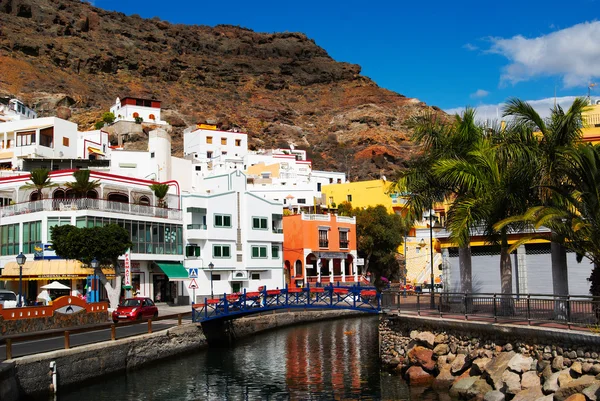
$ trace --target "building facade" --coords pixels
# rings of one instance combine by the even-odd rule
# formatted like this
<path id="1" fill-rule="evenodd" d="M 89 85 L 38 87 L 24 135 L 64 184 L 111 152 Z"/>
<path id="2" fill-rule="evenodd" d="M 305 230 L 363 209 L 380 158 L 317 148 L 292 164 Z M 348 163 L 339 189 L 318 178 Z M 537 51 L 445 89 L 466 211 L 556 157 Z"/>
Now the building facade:
<path id="1" fill-rule="evenodd" d="M 141 119 L 141 121 L 160 125 L 167 124 L 167 122 L 161 120 L 161 102 L 157 100 L 146 99 L 129 97 L 121 98 L 117 98 L 114 104 L 111 106 L 110 111 L 115 117 L 115 121 L 125 121 L 136 122 L 136 119 Z"/>

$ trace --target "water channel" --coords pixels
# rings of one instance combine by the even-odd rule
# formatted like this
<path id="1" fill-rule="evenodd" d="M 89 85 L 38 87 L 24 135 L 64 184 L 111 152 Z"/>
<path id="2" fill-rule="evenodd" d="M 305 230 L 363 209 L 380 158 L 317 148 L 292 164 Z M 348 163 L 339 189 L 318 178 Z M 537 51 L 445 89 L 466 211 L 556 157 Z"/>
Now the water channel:
<path id="1" fill-rule="evenodd" d="M 309 324 L 272 331 L 241 340 L 232 348 L 213 348 L 170 360 L 160 362 L 145 368 L 104 379 L 98 383 L 62 391 L 58 399 L 62 401 L 72 401 L 86 399 L 97 401 L 164 400 L 331 400 L 350 399 L 373 400 L 439 400 L 443 398 L 428 390 L 411 389 L 399 378 L 380 372 L 378 353 L 378 317 L 364 317 Z"/>

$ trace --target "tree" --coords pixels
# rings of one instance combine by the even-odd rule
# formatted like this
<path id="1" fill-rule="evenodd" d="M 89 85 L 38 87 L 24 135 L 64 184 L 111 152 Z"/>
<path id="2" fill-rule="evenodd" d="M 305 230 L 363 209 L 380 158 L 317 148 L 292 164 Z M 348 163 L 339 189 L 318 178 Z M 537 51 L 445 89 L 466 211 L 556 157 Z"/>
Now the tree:
<path id="1" fill-rule="evenodd" d="M 112 124 L 115 120 L 115 115 L 111 112 L 104 112 L 102 116 L 102 121 L 108 124 Z"/>
<path id="2" fill-rule="evenodd" d="M 374 207 L 369 207 L 365 209 L 357 208 L 352 212 L 356 215 L 357 237 L 357 245 L 359 256 L 365 258 L 365 264 L 364 273 L 371 271 L 373 279 L 372 282 L 377 285 L 381 285 L 381 276 L 391 279 L 400 279 L 400 262 L 397 256 L 397 249 L 402 244 L 403 239 L 407 232 L 407 225 L 401 216 L 393 213 L 389 214 L 384 206 L 379 205 Z"/>
<path id="3" fill-rule="evenodd" d="M 343 201 L 345 202 L 340 203 L 337 208 L 337 214 L 340 216 L 353 216 L 353 208 L 351 203 L 347 201 Z"/>
<path id="4" fill-rule="evenodd" d="M 67 259 L 78 260 L 88 266 L 95 257 L 99 262 L 101 266 L 113 266 L 115 273 L 115 287 L 113 288 L 103 271 L 99 268 L 95 269 L 95 273 L 100 279 L 107 291 L 111 308 L 118 307 L 122 278 L 122 271 L 118 259 L 122 255 L 133 245 L 130 239 L 129 232 L 119 225 L 112 224 L 107 226 L 88 228 L 78 228 L 72 225 L 56 226 L 51 228 L 51 240 L 55 251 L 58 256 Z"/>
<path id="5" fill-rule="evenodd" d="M 43 190 L 47 188 L 56 187 L 57 185 L 51 181 L 49 169 L 41 168 L 39 169 L 35 169 L 31 171 L 30 176 L 31 183 L 29 183 L 23 186 L 24 189 L 35 189 L 38 195 L 38 200 L 43 199 Z"/>
<path id="6" fill-rule="evenodd" d="M 563 153 L 569 149 L 572 149 L 581 138 L 582 118 L 582 113 L 587 106 L 587 98 L 577 98 L 565 114 L 560 105 L 557 105 L 552 109 L 550 119 L 543 120 L 530 104 L 515 98 L 509 100 L 507 106 L 504 110 L 504 116 L 510 116 L 516 119 L 516 123 L 540 133 L 538 143 L 537 155 L 538 161 L 538 174 L 536 178 L 540 199 L 543 205 L 551 206 L 554 202 L 553 193 L 549 188 L 561 186 L 566 174 Z M 553 284 L 553 291 L 555 295 L 568 295 L 568 268 L 566 258 L 565 238 L 558 235 L 554 230 L 551 235 L 551 260 Z"/>
<path id="7" fill-rule="evenodd" d="M 156 183 L 158 184 L 153 184 L 148 187 L 154 192 L 154 194 L 158 200 L 158 206 L 161 207 L 166 207 L 164 200 L 168 192 L 169 188 L 168 184 L 160 184 Z"/>
<path id="8" fill-rule="evenodd" d="M 100 186 L 100 181 L 96 180 L 90 181 L 90 170 L 80 170 L 74 171 L 73 176 L 76 180 L 73 182 L 66 183 L 66 186 L 74 191 L 74 192 L 78 198 L 86 197 L 89 192 L 94 190 Z"/>

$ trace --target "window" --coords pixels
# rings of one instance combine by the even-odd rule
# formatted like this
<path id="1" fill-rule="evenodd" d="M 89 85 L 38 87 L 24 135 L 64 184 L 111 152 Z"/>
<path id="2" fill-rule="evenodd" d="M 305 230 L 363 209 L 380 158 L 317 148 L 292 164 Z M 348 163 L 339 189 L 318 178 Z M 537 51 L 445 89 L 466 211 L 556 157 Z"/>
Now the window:
<path id="1" fill-rule="evenodd" d="M 253 229 L 259 229 L 266 230 L 267 228 L 267 218 L 265 217 L 253 217 Z"/>
<path id="2" fill-rule="evenodd" d="M 222 155 L 225 155 L 223 156 L 227 155 L 227 152 L 226 151 L 222 151 Z"/>
<path id="3" fill-rule="evenodd" d="M 347 200 L 348 202 L 352 202 L 352 195 L 350 194 L 347 195 Z"/>
<path id="4" fill-rule="evenodd" d="M 11 225 L 6 225 L 1 227 L 1 255 L 17 255 L 19 252 L 19 243 L 20 237 L 19 224 L 13 224 Z"/>
<path id="5" fill-rule="evenodd" d="M 340 248 L 347 249 L 349 245 L 348 236 L 348 231 L 339 231 L 340 244 Z"/>
<path id="6" fill-rule="evenodd" d="M 186 257 L 200 257 L 201 253 L 200 252 L 200 246 L 191 244 L 186 246 Z"/>
<path id="7" fill-rule="evenodd" d="M 23 222 L 23 253 L 34 253 L 35 246 L 41 244 L 41 221 L 36 221 L 32 222 Z"/>
<path id="8" fill-rule="evenodd" d="M 228 245 L 213 245 L 213 257 L 216 258 L 230 258 L 231 254 L 230 253 L 230 246 Z"/>
<path id="9" fill-rule="evenodd" d="M 212 144 L 213 142 L 213 137 L 211 136 L 207 136 L 206 139 L 206 143 L 208 144 Z"/>
<path id="10" fill-rule="evenodd" d="M 212 159 L 213 155 L 213 152 L 211 151 L 207 151 L 207 157 L 208 159 Z"/>
<path id="11" fill-rule="evenodd" d="M 272 253 L 272 258 L 274 259 L 278 259 L 279 257 L 279 247 L 275 245 L 272 245 L 271 249 Z"/>
<path id="12" fill-rule="evenodd" d="M 321 183 L 317 183 L 317 191 L 320 192 L 321 190 Z"/>
<path id="13" fill-rule="evenodd" d="M 260 273 L 252 273 L 251 275 L 251 279 L 254 280 L 260 280 Z"/>
<path id="14" fill-rule="evenodd" d="M 227 145 L 227 138 L 223 138 L 222 136 L 221 141 L 221 145 Z"/>
<path id="15" fill-rule="evenodd" d="M 235 146 L 239 146 L 237 147 L 241 146 L 241 139 L 236 139 L 235 142 Z"/>
<path id="16" fill-rule="evenodd" d="M 267 258 L 267 247 L 265 246 L 252 246 L 252 258 Z"/>
<path id="17" fill-rule="evenodd" d="M 333 204 L 334 202 L 333 197 L 329 197 L 329 204 Z"/>
<path id="18" fill-rule="evenodd" d="M 299 198 L 297 201 L 298 204 L 306 204 L 306 199 L 304 198 Z"/>
<path id="19" fill-rule="evenodd" d="M 328 230 L 324 229 L 319 229 L 319 247 L 323 248 L 327 248 L 328 246 Z"/>
<path id="20" fill-rule="evenodd" d="M 220 281 L 221 279 L 221 275 L 219 274 L 213 274 L 215 273 L 211 274 L 211 279 L 214 281 Z"/>
<path id="21" fill-rule="evenodd" d="M 71 224 L 71 219 L 67 217 L 48 217 L 47 222 L 48 222 L 47 227 L 47 237 L 48 241 L 51 241 L 51 231 L 52 227 L 59 226 L 67 225 Z M 78 222 L 80 219 L 82 218 L 78 218 Z"/>
<path id="22" fill-rule="evenodd" d="M 67 137 L 63 137 L 63 146 L 68 147 L 69 147 L 69 138 Z"/>
<path id="23" fill-rule="evenodd" d="M 227 228 L 231 228 L 231 215 L 219 215 L 215 214 L 214 217 L 214 226 L 217 227 Z"/>
<path id="24" fill-rule="evenodd" d="M 195 166 L 195 170 L 197 171 L 201 171 L 201 166 Z"/>
<path id="25" fill-rule="evenodd" d="M 155 158 L 155 152 L 151 152 L 150 154 L 150 158 Z"/>
<path id="26" fill-rule="evenodd" d="M 16 146 L 18 147 L 32 145 L 30 144 L 35 143 L 36 137 L 35 131 L 26 131 L 28 132 L 23 132 L 17 133 L 16 142 Z"/>

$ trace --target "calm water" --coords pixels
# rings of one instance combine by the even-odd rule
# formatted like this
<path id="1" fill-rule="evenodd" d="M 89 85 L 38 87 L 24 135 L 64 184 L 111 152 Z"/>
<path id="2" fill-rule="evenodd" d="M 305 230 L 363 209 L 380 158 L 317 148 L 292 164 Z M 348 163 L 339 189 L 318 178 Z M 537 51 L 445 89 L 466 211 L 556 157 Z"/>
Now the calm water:
<path id="1" fill-rule="evenodd" d="M 377 317 L 366 317 L 311 324 L 273 331 L 246 339 L 229 348 L 211 349 L 155 364 L 149 367 L 106 379 L 99 383 L 63 392 L 58 399 L 62 401 L 79 401 L 83 399 L 112 401 L 143 400 L 331 400 L 353 399 L 372 400 L 386 399 L 409 400 L 438 399 L 435 395 L 413 389 L 412 393 L 401 379 L 380 373 L 378 353 Z"/>

